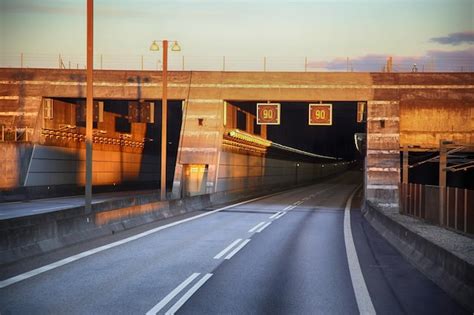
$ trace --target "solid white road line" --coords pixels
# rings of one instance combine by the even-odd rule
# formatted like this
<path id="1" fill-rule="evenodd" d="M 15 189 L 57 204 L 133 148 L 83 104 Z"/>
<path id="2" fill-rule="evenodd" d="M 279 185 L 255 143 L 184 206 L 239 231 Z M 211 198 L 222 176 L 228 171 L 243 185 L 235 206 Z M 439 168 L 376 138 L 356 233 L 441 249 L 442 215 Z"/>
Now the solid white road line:
<path id="1" fill-rule="evenodd" d="M 280 211 L 276 213 L 269 217 L 271 219 L 275 218 L 277 216 L 283 212 Z"/>
<path id="2" fill-rule="evenodd" d="M 285 215 L 287 212 L 283 212 L 276 217 L 274 218 L 277 219 L 278 219 Z"/>
<path id="3" fill-rule="evenodd" d="M 214 258 L 215 259 L 219 259 L 223 256 L 232 248 L 238 243 L 243 240 L 241 239 L 237 239 L 223 250 L 217 254 Z"/>
<path id="4" fill-rule="evenodd" d="M 146 231 L 115 242 L 92 249 L 69 257 L 44 266 L 18 275 L 4 280 L 0 282 L 0 288 L 3 288 L 53 269 L 60 267 L 67 264 L 100 252 L 141 238 L 165 229 L 187 222 L 201 218 L 224 210 L 270 197 L 284 193 L 283 191 L 276 193 L 252 199 L 234 204 L 204 213 L 195 216 L 171 223 Z"/>
<path id="5" fill-rule="evenodd" d="M 199 273 L 193 273 L 192 275 L 185 280 L 172 291 L 156 305 L 145 314 L 148 315 L 152 315 L 156 314 L 167 304 L 178 294 L 190 283 L 201 274 Z"/>
<path id="6" fill-rule="evenodd" d="M 167 315 L 171 315 L 176 313 L 183 304 L 185 304 L 188 299 L 213 275 L 209 273 L 205 275 L 194 285 L 173 305 L 165 314 Z"/>
<path id="7" fill-rule="evenodd" d="M 259 223 L 248 231 L 248 232 L 252 233 L 253 232 L 261 226 L 265 224 L 265 222 L 261 222 Z"/>
<path id="8" fill-rule="evenodd" d="M 292 204 L 296 206 L 297 206 L 303 203 L 302 201 L 298 201 L 294 203 Z"/>
<path id="9" fill-rule="evenodd" d="M 293 209 L 297 206 L 291 205 L 289 206 L 287 206 L 287 207 L 282 210 L 284 211 L 288 211 Z"/>
<path id="10" fill-rule="evenodd" d="M 344 219 L 344 236 L 346 251 L 351 279 L 355 296 L 360 314 L 376 314 L 373 304 L 364 279 L 357 254 L 352 234 L 350 216 L 351 203 L 357 189 L 352 192 L 352 193 L 346 203 Z"/>
<path id="11" fill-rule="evenodd" d="M 272 223 L 270 222 L 267 223 L 261 227 L 257 230 L 256 229 L 256 233 L 260 233 L 261 232 Z"/>
<path id="12" fill-rule="evenodd" d="M 250 242 L 250 239 L 247 239 L 245 240 L 236 248 L 224 258 L 227 259 L 227 260 L 231 258 L 240 250 L 249 242 Z"/>

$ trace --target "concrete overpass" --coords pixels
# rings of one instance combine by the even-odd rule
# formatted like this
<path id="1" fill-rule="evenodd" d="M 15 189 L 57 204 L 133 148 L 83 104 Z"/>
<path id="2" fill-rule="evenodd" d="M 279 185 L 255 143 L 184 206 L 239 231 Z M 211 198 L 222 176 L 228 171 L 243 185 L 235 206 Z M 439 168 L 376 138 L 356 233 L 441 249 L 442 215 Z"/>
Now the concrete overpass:
<path id="1" fill-rule="evenodd" d="M 438 148 L 440 140 L 451 140 L 463 143 L 474 143 L 474 79 L 472 73 L 291 73 L 269 72 L 196 72 L 180 71 L 169 73 L 168 98 L 185 101 L 178 156 L 179 160 L 176 165 L 174 187 L 175 193 L 181 189 L 182 165 L 187 164 L 208 165 L 206 187 L 217 187 L 222 140 L 226 130 L 225 121 L 233 120 L 225 104 L 240 101 L 368 101 L 367 131 L 366 198 L 377 204 L 390 207 L 398 206 L 398 185 L 400 181 L 400 147 L 413 146 L 423 149 Z M 0 69 L 0 123 L 7 127 L 34 128 L 32 140 L 38 144 L 41 140 L 41 134 L 38 130 L 43 98 L 85 98 L 85 72 L 79 70 L 34 69 Z M 129 100 L 158 100 L 161 96 L 161 73 L 154 71 L 95 71 L 94 96 L 98 99 Z M 10 175 L 3 178 L 0 187 L 10 187 L 21 186 L 22 180 L 18 174 L 26 176 L 28 161 L 18 168 L 15 155 L 7 154 L 3 145 L 2 164 L 2 173 Z M 98 158 L 103 159 L 99 153 Z"/>

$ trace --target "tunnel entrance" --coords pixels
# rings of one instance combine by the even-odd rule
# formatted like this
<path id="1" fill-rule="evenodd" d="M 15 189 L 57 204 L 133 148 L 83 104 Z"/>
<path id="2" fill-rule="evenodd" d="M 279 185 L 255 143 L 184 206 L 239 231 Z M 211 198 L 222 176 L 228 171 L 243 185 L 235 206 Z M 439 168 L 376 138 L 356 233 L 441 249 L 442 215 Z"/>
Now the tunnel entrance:
<path id="1" fill-rule="evenodd" d="M 161 100 L 149 100 L 143 101 L 130 100 L 94 99 L 93 142 L 93 192 L 150 189 L 160 189 L 161 114 Z M 33 166 L 40 163 L 45 167 L 36 174 L 30 174 L 32 178 L 42 177 L 41 184 L 55 188 L 50 190 L 56 193 L 51 195 L 61 195 L 83 193 L 80 187 L 84 186 L 85 158 L 85 98 L 46 98 L 43 103 L 38 127 L 41 131 L 41 137 L 32 157 Z M 167 189 L 170 190 L 173 180 L 182 122 L 182 100 L 169 100 L 168 104 L 167 163 Z M 37 181 L 29 185 L 37 186 Z"/>
<path id="2" fill-rule="evenodd" d="M 281 119 L 279 125 L 272 125 L 262 126 L 256 124 L 256 104 L 263 101 L 229 101 L 227 102 L 237 108 L 236 127 L 245 131 L 249 131 L 256 135 L 260 135 L 270 140 L 286 146 L 309 152 L 338 158 L 346 160 L 362 159 L 361 153 L 357 150 L 354 139 L 356 133 L 362 134 L 366 133 L 366 125 L 365 121 L 357 123 L 357 105 L 358 101 L 322 101 L 320 102 L 332 104 L 332 125 L 328 126 L 319 126 L 309 125 L 308 120 L 308 108 L 310 103 L 320 103 L 315 101 L 287 102 L 274 102 L 281 104 Z M 251 116 L 245 119 L 245 115 Z M 266 129 L 263 133 L 261 129 Z"/>

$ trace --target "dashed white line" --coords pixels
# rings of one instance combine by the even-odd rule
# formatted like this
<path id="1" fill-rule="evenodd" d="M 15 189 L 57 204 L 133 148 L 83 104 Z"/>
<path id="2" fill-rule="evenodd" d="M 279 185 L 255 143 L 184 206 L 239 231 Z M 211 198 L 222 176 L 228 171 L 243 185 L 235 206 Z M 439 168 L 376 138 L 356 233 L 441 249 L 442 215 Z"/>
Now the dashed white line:
<path id="1" fill-rule="evenodd" d="M 287 212 L 283 212 L 276 217 L 274 218 L 277 219 L 278 219 L 285 215 Z"/>
<path id="2" fill-rule="evenodd" d="M 167 315 L 171 315 L 176 313 L 183 304 L 204 284 L 213 274 L 209 273 L 205 275 L 195 284 L 174 304 L 165 314 Z"/>
<path id="3" fill-rule="evenodd" d="M 80 253 L 69 257 L 44 266 L 18 275 L 4 280 L 0 282 L 0 288 L 3 288 L 38 275 L 48 271 L 97 253 L 141 238 L 165 229 L 187 222 L 201 218 L 230 208 L 260 200 L 276 195 L 281 194 L 281 192 L 272 194 L 252 199 L 234 204 L 214 210 L 192 217 L 188 218 L 158 227 L 129 237 L 121 240 L 89 250 Z"/>
<path id="4" fill-rule="evenodd" d="M 214 258 L 215 259 L 219 259 L 223 256 L 238 243 L 243 240 L 241 239 L 237 239 L 223 250 L 217 254 Z"/>
<path id="5" fill-rule="evenodd" d="M 261 222 L 259 223 L 248 231 L 248 232 L 252 233 L 253 232 L 266 223 L 267 222 Z"/>
<path id="6" fill-rule="evenodd" d="M 145 314 L 147 315 L 152 315 L 156 314 L 165 306 L 191 282 L 201 274 L 199 273 L 194 273 L 186 279 L 157 304 L 151 309 Z"/>
<path id="7" fill-rule="evenodd" d="M 275 218 L 283 212 L 280 211 L 276 213 L 269 217 L 271 219 Z"/>
<path id="8" fill-rule="evenodd" d="M 346 203 L 344 219 L 344 236 L 346 251 L 351 279 L 356 300 L 360 314 L 376 314 L 372 301 L 363 276 L 354 243 L 352 233 L 350 219 L 350 212 L 352 200 L 357 190 L 356 188 L 352 193 Z"/>
<path id="9" fill-rule="evenodd" d="M 231 258 L 240 250 L 249 242 L 250 242 L 250 239 L 247 239 L 245 240 L 236 248 L 224 258 L 227 259 L 227 260 Z"/>
<path id="10" fill-rule="evenodd" d="M 270 222 L 267 223 L 261 227 L 257 230 L 256 229 L 256 233 L 260 233 L 261 232 L 272 223 Z"/>

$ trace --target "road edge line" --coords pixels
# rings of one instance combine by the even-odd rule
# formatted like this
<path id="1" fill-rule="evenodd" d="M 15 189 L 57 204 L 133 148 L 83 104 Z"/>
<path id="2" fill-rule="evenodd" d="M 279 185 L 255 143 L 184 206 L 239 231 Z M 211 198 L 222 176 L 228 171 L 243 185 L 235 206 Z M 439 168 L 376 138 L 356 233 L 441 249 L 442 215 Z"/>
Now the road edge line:
<path id="1" fill-rule="evenodd" d="M 353 190 L 346 203 L 344 214 L 344 237 L 346 252 L 351 280 L 354 293 L 359 311 L 360 314 L 376 314 L 376 312 L 371 298 L 363 275 L 361 269 L 352 233 L 350 215 L 352 201 L 355 194 L 360 187 L 360 185 Z"/>

